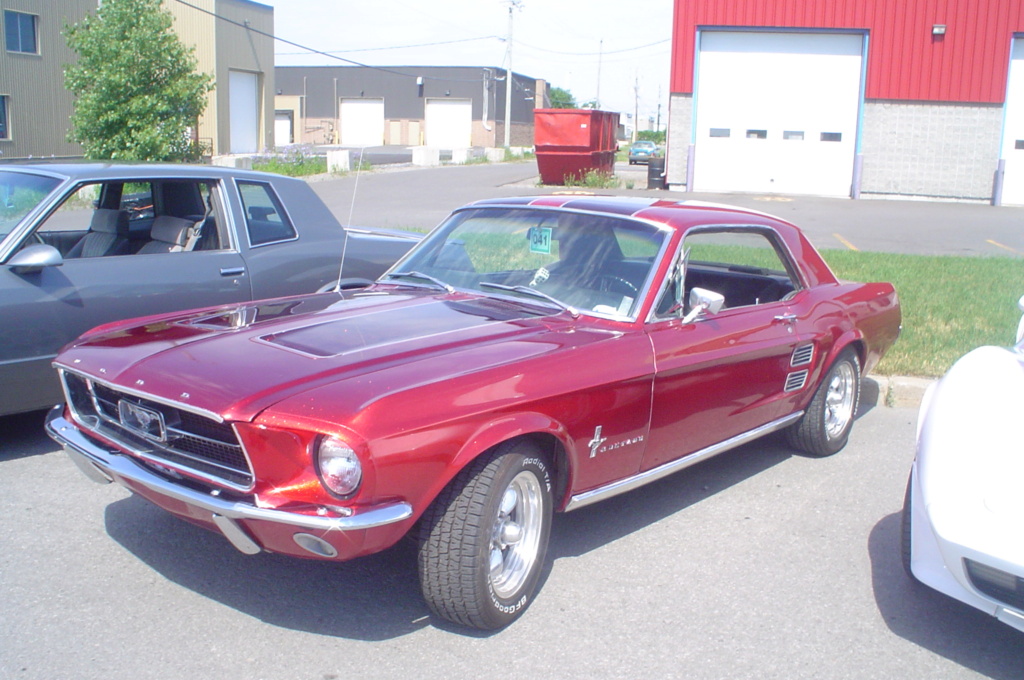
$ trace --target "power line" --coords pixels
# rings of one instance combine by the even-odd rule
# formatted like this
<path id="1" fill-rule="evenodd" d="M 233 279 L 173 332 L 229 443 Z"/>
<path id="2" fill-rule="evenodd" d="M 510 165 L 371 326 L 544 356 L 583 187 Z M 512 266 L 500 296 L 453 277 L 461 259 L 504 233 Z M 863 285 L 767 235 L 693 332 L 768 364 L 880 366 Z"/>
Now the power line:
<path id="1" fill-rule="evenodd" d="M 471 38 L 415 44 L 384 47 L 375 47 L 341 50 L 332 50 L 324 53 L 333 55 L 359 52 L 382 51 L 427 47 L 477 41 L 495 39 L 500 41 L 504 40 L 498 36 L 490 35 Z M 279 56 L 297 56 L 307 53 L 305 52 L 274 52 Z"/>

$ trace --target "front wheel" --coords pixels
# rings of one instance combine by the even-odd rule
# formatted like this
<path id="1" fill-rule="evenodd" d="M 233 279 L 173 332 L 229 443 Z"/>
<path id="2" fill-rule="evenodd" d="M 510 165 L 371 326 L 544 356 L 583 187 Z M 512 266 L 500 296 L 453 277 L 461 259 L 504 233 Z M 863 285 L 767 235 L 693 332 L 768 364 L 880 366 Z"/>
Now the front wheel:
<path id="1" fill-rule="evenodd" d="M 853 349 L 847 348 L 841 352 L 821 382 L 811 402 L 801 419 L 788 430 L 788 438 L 791 445 L 811 455 L 821 457 L 835 454 L 846 445 L 854 420 L 859 402 L 860 368 L 857 356 Z"/>
<path id="2" fill-rule="evenodd" d="M 530 603 L 542 571 L 550 532 L 552 513 L 551 477 L 545 457 L 533 443 L 522 441 L 506 443 L 476 460 L 458 475 L 425 513 L 420 524 L 418 562 L 422 593 L 433 614 L 458 624 L 486 630 L 504 627 L 519 617 Z"/>

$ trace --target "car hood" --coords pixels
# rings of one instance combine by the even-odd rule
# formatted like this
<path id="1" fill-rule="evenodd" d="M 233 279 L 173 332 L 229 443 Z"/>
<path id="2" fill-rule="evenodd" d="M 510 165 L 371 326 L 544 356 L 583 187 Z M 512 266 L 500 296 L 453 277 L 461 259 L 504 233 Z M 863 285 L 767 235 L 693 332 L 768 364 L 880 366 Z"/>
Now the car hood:
<path id="1" fill-rule="evenodd" d="M 506 341 L 548 331 L 551 326 L 569 323 L 560 315 L 505 300 L 459 294 L 442 295 L 431 292 L 392 290 L 384 291 L 331 293 L 273 300 L 160 317 L 104 327 L 86 335 L 63 350 L 54 363 L 111 384 L 235 420 L 251 420 L 262 410 L 281 400 L 345 377 L 364 374 L 405 362 L 463 350 L 470 346 Z"/>

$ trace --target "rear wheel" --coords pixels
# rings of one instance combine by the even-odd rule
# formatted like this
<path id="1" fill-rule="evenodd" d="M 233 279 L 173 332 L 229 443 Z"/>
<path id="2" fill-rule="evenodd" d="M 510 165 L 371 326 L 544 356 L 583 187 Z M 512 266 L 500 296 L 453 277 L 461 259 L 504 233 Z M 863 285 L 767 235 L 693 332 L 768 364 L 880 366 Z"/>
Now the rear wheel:
<path id="1" fill-rule="evenodd" d="M 820 384 L 811 402 L 801 419 L 788 430 L 788 438 L 791 445 L 813 456 L 829 456 L 841 450 L 847 443 L 859 402 L 860 368 L 856 353 L 850 347 L 841 352 Z"/>
<path id="2" fill-rule="evenodd" d="M 518 618 L 530 603 L 543 567 L 550 531 L 552 512 L 551 480 L 546 460 L 534 443 L 521 441 L 507 443 L 475 461 L 458 475 L 425 513 L 420 525 L 418 561 L 422 593 L 433 613 L 455 623 L 485 630 L 501 628 Z"/>

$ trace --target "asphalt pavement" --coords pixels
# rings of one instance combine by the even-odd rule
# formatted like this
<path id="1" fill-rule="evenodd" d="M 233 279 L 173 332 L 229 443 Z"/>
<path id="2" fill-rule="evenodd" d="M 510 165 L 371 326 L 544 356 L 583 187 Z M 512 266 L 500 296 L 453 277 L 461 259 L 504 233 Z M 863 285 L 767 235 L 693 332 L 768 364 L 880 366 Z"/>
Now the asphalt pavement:
<path id="1" fill-rule="evenodd" d="M 344 678 L 641 678 L 733 679 L 1024 678 L 1024 637 L 995 619 L 907 580 L 899 560 L 899 513 L 913 452 L 915 410 L 877 407 L 877 390 L 867 381 L 861 414 L 846 450 L 826 459 L 797 456 L 779 438 L 752 443 L 644 488 L 556 518 L 541 593 L 521 619 L 505 630 L 489 634 L 469 632 L 432 619 L 418 592 L 414 551 L 405 542 L 382 554 L 339 565 L 266 554 L 245 557 L 221 537 L 174 518 L 116 486 L 88 481 L 41 432 L 38 416 L 0 419 L 0 677 L 4 680 L 197 680 L 332 680 Z"/>
<path id="2" fill-rule="evenodd" d="M 803 196 L 692 193 L 677 191 L 647 190 L 646 167 L 618 163 L 615 174 L 622 179 L 623 188 L 596 190 L 603 194 L 640 195 L 673 200 L 695 200 L 729 204 L 773 214 L 799 225 L 819 249 L 841 249 L 933 255 L 960 255 L 1002 257 L 1024 257 L 1024 207 L 996 207 L 983 203 L 877 198 L 852 199 Z M 411 166 L 382 166 L 372 171 L 313 182 L 314 188 L 343 224 L 425 230 L 437 225 L 453 209 L 471 201 L 492 197 L 548 194 L 568 189 L 540 186 L 536 161 L 418 168 Z"/>

